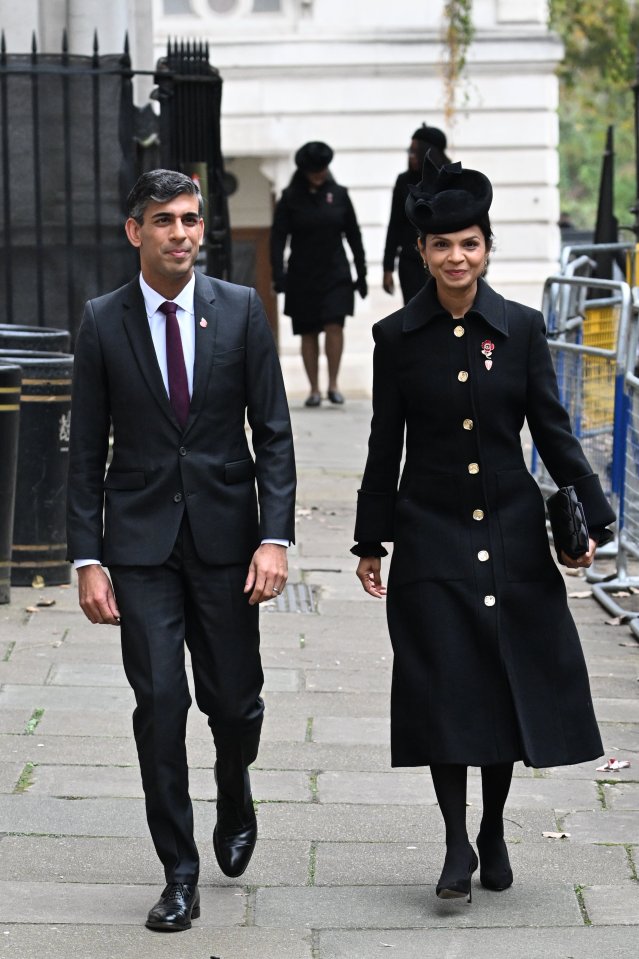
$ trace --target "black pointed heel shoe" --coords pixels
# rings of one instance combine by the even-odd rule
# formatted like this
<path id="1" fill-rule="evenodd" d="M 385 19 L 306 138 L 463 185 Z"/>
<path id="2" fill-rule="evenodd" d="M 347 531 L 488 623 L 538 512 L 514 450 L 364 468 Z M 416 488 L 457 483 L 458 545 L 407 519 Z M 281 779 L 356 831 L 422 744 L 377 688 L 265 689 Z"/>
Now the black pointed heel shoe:
<path id="1" fill-rule="evenodd" d="M 467 875 L 462 878 L 449 879 L 445 876 L 446 868 L 442 873 L 440 880 L 436 888 L 436 894 L 439 899 L 459 899 L 466 898 L 468 903 L 472 903 L 472 894 L 471 881 L 473 873 L 477 870 L 479 863 L 477 856 L 472 848 L 470 850 L 470 858 Z"/>
<path id="2" fill-rule="evenodd" d="M 506 844 L 503 838 L 497 839 L 488 839 L 482 838 L 481 833 L 477 836 L 476 842 L 481 861 L 480 882 L 483 887 L 492 891 L 502 891 L 510 887 L 513 883 L 513 873 L 511 868 Z"/>

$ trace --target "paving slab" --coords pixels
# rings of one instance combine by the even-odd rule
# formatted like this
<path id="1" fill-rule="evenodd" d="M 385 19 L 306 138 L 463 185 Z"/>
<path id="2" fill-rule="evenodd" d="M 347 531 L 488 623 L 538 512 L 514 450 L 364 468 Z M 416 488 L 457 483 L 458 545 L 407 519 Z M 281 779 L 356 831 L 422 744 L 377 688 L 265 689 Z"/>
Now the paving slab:
<path id="1" fill-rule="evenodd" d="M 139 925 L 143 923 L 150 907 L 159 896 L 162 888 L 162 882 L 152 885 L 57 883 L 53 896 L 51 882 L 14 882 L 0 881 L 0 923 L 59 924 L 76 923 L 106 925 Z M 197 924 L 201 926 L 222 925 L 242 925 L 245 917 L 245 895 L 242 890 L 231 887 L 213 887 L 201 886 L 202 915 Z"/>
<path id="2" fill-rule="evenodd" d="M 596 782 L 583 780 L 571 780 L 567 782 L 557 780 L 538 778 L 523 779 L 513 778 L 507 802 L 507 811 L 517 808 L 550 808 L 558 810 L 572 810 L 585 809 L 596 810 L 601 808 Z M 468 777 L 468 801 L 481 805 L 481 780 Z"/>
<path id="3" fill-rule="evenodd" d="M 445 851 L 443 842 L 381 843 L 347 843 L 338 841 L 331 843 L 321 842 L 317 844 L 314 879 L 315 885 L 364 885 L 423 884 L 437 878 L 441 870 Z M 622 846 L 586 846 L 566 840 L 559 841 L 547 840 L 543 843 L 531 842 L 510 842 L 509 854 L 517 886 L 545 882 L 585 885 L 604 882 L 609 885 L 625 884 L 632 878 L 633 871 L 625 850 Z"/>
<path id="4" fill-rule="evenodd" d="M 6 684 L 0 691 L 0 708 L 45 708 L 46 710 L 67 709 L 71 706 L 81 716 L 84 709 L 111 711 L 132 709 L 135 703 L 132 691 L 128 688 L 100 687 L 84 687 L 20 685 Z"/>
<path id="5" fill-rule="evenodd" d="M 338 772 L 331 771 L 319 774 L 317 781 L 318 800 L 323 803 L 358 803 L 362 804 L 417 805 L 436 804 L 436 798 L 431 777 L 427 773 L 391 772 L 384 773 Z"/>
<path id="6" fill-rule="evenodd" d="M 128 687 L 128 682 L 121 662 L 117 664 L 110 664 L 106 662 L 98 662 L 94 664 L 72 662 L 55 665 L 52 670 L 49 682 L 52 686 Z"/>
<path id="7" fill-rule="evenodd" d="M 28 790 L 30 795 L 66 797 L 120 797 L 141 798 L 143 794 L 138 762 L 127 766 L 38 765 L 33 771 L 33 783 Z M 307 802 L 311 800 L 309 775 L 296 771 L 258 771 L 251 775 L 253 798 L 258 801 L 286 801 Z M 217 796 L 212 766 L 206 769 L 191 767 L 189 771 L 189 789 L 192 799 L 212 800 Z"/>
<path id="8" fill-rule="evenodd" d="M 125 706 L 120 705 L 112 710 L 84 708 L 79 710 L 72 705 L 71 689 L 69 692 L 69 700 L 67 708 L 46 708 L 35 732 L 35 736 L 92 737 L 114 737 L 123 738 L 132 735 L 132 720 L 133 702 Z M 0 705 L 0 717 L 3 709 Z M 36 700 L 36 706 L 41 704 Z"/>
<path id="9" fill-rule="evenodd" d="M 639 722 L 639 697 L 632 699 L 623 699 L 593 698 L 593 704 L 597 718 L 600 722 Z"/>
<path id="10" fill-rule="evenodd" d="M 288 717 L 299 716 L 329 716 L 342 718 L 384 718 L 387 723 L 390 710 L 388 698 L 379 694 L 368 693 L 323 692 L 314 690 L 295 693 L 268 692 L 265 696 L 267 711 L 278 716 L 284 715 Z"/>
<path id="11" fill-rule="evenodd" d="M 65 765 L 96 766 L 137 765 L 137 754 L 132 733 L 127 737 L 77 737 L 39 735 L 39 728 L 34 735 L 0 735 L 0 762 L 12 759 L 35 762 L 44 765 L 60 764 Z M 201 752 L 205 753 L 205 744 L 196 739 L 194 743 L 201 747 Z M 189 750 L 189 755 L 192 756 L 194 744 Z M 209 745 L 208 753 L 214 752 Z M 195 765 L 204 765 L 197 761 Z"/>
<path id="12" fill-rule="evenodd" d="M 4 733 L 21 734 L 25 732 L 25 728 L 33 709 L 29 707 L 11 708 L 1 707 L 0 709 L 0 734 Z"/>
<path id="13" fill-rule="evenodd" d="M 188 932 L 180 934 L 178 943 L 174 936 L 157 934 L 143 928 L 142 923 L 121 928 L 117 925 L 35 926 L 9 926 L 0 933 L 0 958 L 5 959 L 103 959 L 207 959 L 212 953 L 224 959 L 315 959 L 311 935 L 308 930 L 283 929 L 277 930 L 236 927 L 231 929 L 203 924 L 198 919 Z"/>
<path id="14" fill-rule="evenodd" d="M 388 718 L 375 717 L 319 716 L 315 715 L 312 730 L 312 741 L 320 743 L 357 744 L 376 745 L 388 745 L 390 741 L 390 722 Z"/>
<path id="15" fill-rule="evenodd" d="M 316 841 L 349 842 L 406 842 L 443 840 L 443 823 L 438 808 L 434 806 L 353 805 L 312 803 L 308 804 L 282 803 L 261 805 L 259 821 L 262 838 L 283 839 L 297 839 L 310 838 Z M 505 834 L 507 841 L 520 841 L 545 842 L 541 832 L 557 830 L 557 821 L 552 810 L 533 810 L 517 809 L 508 812 L 505 819 Z M 468 811 L 469 835 L 477 835 L 482 810 L 470 807 Z"/>
<path id="16" fill-rule="evenodd" d="M 622 783 L 614 784 L 606 783 L 602 786 L 607 807 L 617 810 L 632 810 L 639 811 L 639 783 Z"/>
<path id="17" fill-rule="evenodd" d="M 369 771 L 387 771 L 390 767 L 390 746 L 335 744 L 326 744 L 313 742 L 295 743 L 273 743 L 262 739 L 259 754 L 253 768 L 274 769 L 338 770 Z M 2 743 L 0 737 L 0 756 L 2 756 Z"/>
<path id="18" fill-rule="evenodd" d="M 301 925 L 317 929 L 331 928 L 358 929 L 428 928 L 445 926 L 464 927 L 533 925 L 538 926 L 573 926 L 583 924 L 578 903 L 572 884 L 527 883 L 525 887 L 513 887 L 498 895 L 482 889 L 477 879 L 473 884 L 473 903 L 470 909 L 465 901 L 441 901 L 435 895 L 435 883 L 421 886 L 362 886 L 282 888 L 259 889 L 256 896 L 255 925 L 270 927 Z"/>
<path id="19" fill-rule="evenodd" d="M 25 764 L 20 762 L 0 762 L 0 793 L 12 793 L 23 770 Z"/>
<path id="20" fill-rule="evenodd" d="M 639 844 L 639 815 L 634 811 L 619 810 L 598 812 L 577 812 L 567 815 L 563 821 L 563 828 L 570 833 L 572 840 L 579 842 Z"/>
<path id="21" fill-rule="evenodd" d="M 28 662 L 12 659 L 7 662 L 0 662 L 0 684 L 22 684 L 27 685 L 44 684 L 51 671 L 51 659 L 43 658 L 34 662 L 33 656 Z"/>
<path id="22" fill-rule="evenodd" d="M 583 899 L 588 916 L 593 925 L 618 926 L 639 925 L 639 883 L 635 880 L 629 882 L 623 886 L 609 886 L 599 885 L 588 887 L 583 890 Z M 635 942 L 638 933 L 634 930 Z"/>
<path id="23" fill-rule="evenodd" d="M 113 883 L 124 884 L 156 884 L 162 881 L 162 869 L 149 836 L 142 838 L 119 838 L 28 836 L 4 836 L 0 841 L 0 855 L 3 877 L 7 881 L 43 881 L 51 883 L 77 882 L 91 884 Z M 231 879 L 222 874 L 215 859 L 209 835 L 201 838 L 198 845 L 201 862 L 201 882 L 208 885 L 235 886 L 305 885 L 309 879 L 310 841 L 266 840 L 259 837 L 254 855 L 245 873 L 239 879 Z M 52 897 L 59 893 L 52 889 Z"/>
<path id="24" fill-rule="evenodd" d="M 389 697 L 391 676 L 389 668 L 380 669 L 306 669 L 306 689 L 324 692 L 370 692 L 382 694 Z"/>
<path id="25" fill-rule="evenodd" d="M 549 928 L 527 926 L 523 928 L 499 928 L 446 929 L 436 928 L 408 930 L 322 930 L 319 935 L 321 959 L 386 959 L 392 956 L 398 959 L 495 959 L 502 956 L 506 959 L 601 959 L 614 954 L 615 959 L 636 959 L 636 942 L 632 935 L 615 935 L 611 941 L 610 930 L 587 927 Z"/>

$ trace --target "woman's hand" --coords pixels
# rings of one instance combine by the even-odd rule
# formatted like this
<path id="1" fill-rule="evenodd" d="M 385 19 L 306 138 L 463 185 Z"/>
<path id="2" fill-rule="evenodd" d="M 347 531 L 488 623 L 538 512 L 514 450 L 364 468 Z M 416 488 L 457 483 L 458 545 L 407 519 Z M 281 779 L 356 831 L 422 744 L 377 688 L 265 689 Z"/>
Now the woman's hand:
<path id="1" fill-rule="evenodd" d="M 590 537 L 588 551 L 575 559 L 569 556 L 563 551 L 561 551 L 561 560 L 562 564 L 569 568 L 587 568 L 591 566 L 594 559 L 597 546 L 597 541 Z"/>
<path id="2" fill-rule="evenodd" d="M 381 575 L 381 557 L 362 557 L 359 561 L 356 572 L 356 574 L 366 592 L 371 596 L 378 598 L 383 598 L 386 594 L 386 587 L 382 584 Z"/>

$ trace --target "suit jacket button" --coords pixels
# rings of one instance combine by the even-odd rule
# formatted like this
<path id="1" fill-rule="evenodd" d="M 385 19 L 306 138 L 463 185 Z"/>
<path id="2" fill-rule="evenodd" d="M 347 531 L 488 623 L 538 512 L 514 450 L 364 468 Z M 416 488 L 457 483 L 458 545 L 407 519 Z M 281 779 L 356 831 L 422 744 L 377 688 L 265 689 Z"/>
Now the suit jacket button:
<path id="1" fill-rule="evenodd" d="M 467 468 L 469 473 L 472 475 L 474 475 L 478 474 L 480 470 L 479 465 L 479 464 L 472 462 L 473 463 L 469 463 Z"/>
<path id="2" fill-rule="evenodd" d="M 491 595 L 486 595 L 484 598 L 484 604 L 489 607 L 490 607 L 494 606 L 496 601 L 495 596 Z"/>
<path id="3" fill-rule="evenodd" d="M 176 493 L 173 498 L 174 502 L 178 503 L 182 501 L 183 495 L 182 497 L 182 493 Z"/>
<path id="4" fill-rule="evenodd" d="M 185 456 L 187 455 L 187 451 L 185 447 L 183 446 L 181 446 L 178 451 L 180 456 Z"/>
<path id="5" fill-rule="evenodd" d="M 460 325 L 456 325 L 453 331 L 455 336 L 459 338 L 460 337 L 464 336 L 465 332 L 465 330 L 463 326 Z"/>

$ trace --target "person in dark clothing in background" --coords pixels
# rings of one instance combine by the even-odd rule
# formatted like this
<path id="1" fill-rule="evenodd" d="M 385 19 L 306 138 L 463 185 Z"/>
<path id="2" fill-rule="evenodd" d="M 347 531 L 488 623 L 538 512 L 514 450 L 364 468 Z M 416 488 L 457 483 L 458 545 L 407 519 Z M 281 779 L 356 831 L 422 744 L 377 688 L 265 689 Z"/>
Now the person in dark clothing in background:
<path id="1" fill-rule="evenodd" d="M 446 135 L 436 127 L 428 126 L 424 123 L 413 134 L 408 152 L 408 169 L 398 176 L 393 190 L 390 219 L 388 224 L 383 263 L 383 289 L 391 295 L 395 292 L 393 274 L 398 259 L 399 281 L 405 304 L 424 286 L 426 278 L 421 257 L 416 245 L 416 233 L 405 213 L 405 204 L 410 186 L 418 183 L 421 178 L 421 171 L 426 154 L 429 150 L 432 161 L 439 167 L 450 161 L 445 152 L 447 144 Z"/>
<path id="2" fill-rule="evenodd" d="M 354 288 L 364 299 L 367 294 L 365 254 L 356 215 L 347 190 L 333 179 L 328 167 L 334 155 L 331 148 L 323 142 L 313 141 L 303 145 L 295 155 L 296 172 L 276 205 L 271 233 L 271 264 L 274 290 L 285 293 L 284 312 L 292 318 L 293 333 L 302 337 L 301 352 L 311 391 L 305 405 L 315 407 L 321 405 L 322 396 L 319 387 L 319 333 L 324 331 L 329 380 L 327 397 L 333 404 L 343 404 L 344 398 L 338 387 L 338 374 L 343 348 L 343 330 L 346 316 L 354 313 Z M 354 283 L 342 238 L 347 240 L 353 255 L 357 278 Z M 284 251 L 290 238 L 290 254 L 285 268 Z"/>

